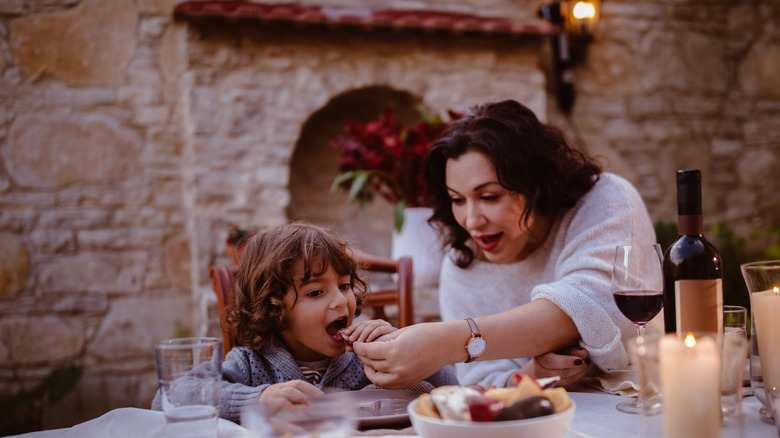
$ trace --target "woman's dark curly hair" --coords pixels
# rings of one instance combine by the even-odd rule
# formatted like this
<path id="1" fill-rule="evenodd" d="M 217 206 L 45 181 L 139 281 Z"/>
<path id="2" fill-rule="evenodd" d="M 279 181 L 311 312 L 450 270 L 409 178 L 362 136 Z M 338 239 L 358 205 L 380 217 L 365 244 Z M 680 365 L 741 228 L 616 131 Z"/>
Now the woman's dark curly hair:
<path id="1" fill-rule="evenodd" d="M 247 242 L 234 280 L 232 301 L 226 305 L 225 315 L 236 345 L 259 349 L 270 344 L 287 326 L 287 310 L 284 305 L 284 296 L 292 289 L 296 302 L 298 292 L 294 286 L 294 269 L 297 262 L 302 262 L 304 267 L 304 281 L 324 274 L 331 266 L 339 275 L 348 276 L 358 305 L 362 304 L 368 291 L 368 286 L 358 275 L 358 266 L 344 242 L 332 233 L 315 225 L 298 222 L 280 226 L 252 236 Z"/>
<path id="2" fill-rule="evenodd" d="M 468 245 L 469 235 L 456 221 L 452 212 L 451 201 L 446 184 L 446 165 L 448 160 L 456 159 L 469 152 L 478 152 L 483 154 L 494 164 L 499 182 L 502 186 L 525 197 L 527 203 L 519 222 L 526 226 L 531 212 L 554 218 L 575 205 L 577 201 L 594 186 L 602 169 L 598 163 L 583 152 L 570 146 L 558 128 L 540 122 L 534 113 L 522 104 L 512 100 L 498 102 L 478 104 L 462 117 L 453 121 L 434 144 L 427 157 L 425 165 L 425 181 L 434 212 L 429 222 L 444 232 L 444 246 L 450 246 L 458 252 L 454 261 L 458 267 L 467 267 L 473 262 L 475 255 L 473 249 Z"/>

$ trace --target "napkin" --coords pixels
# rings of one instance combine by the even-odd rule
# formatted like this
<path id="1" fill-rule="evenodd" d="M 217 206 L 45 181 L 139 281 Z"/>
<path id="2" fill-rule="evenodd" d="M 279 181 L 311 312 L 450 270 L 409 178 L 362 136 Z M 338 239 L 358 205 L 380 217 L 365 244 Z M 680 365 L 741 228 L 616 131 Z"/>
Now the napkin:
<path id="1" fill-rule="evenodd" d="M 607 393 L 623 396 L 634 396 L 638 395 L 640 389 L 638 383 L 633 381 L 634 372 L 630 370 L 623 370 L 609 373 L 603 373 L 583 379 L 582 384 Z"/>

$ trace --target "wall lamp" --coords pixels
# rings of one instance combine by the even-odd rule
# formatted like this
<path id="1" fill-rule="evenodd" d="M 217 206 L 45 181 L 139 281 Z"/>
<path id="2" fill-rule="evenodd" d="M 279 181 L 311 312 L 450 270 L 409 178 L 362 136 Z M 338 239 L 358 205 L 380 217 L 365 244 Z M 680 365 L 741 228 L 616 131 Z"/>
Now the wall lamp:
<path id="1" fill-rule="evenodd" d="M 553 56 L 552 68 L 553 72 L 553 87 L 556 95 L 559 108 L 566 113 L 570 112 L 574 102 L 573 66 L 584 61 L 588 43 L 592 40 L 596 31 L 601 11 L 601 0 L 573 0 L 571 1 L 555 1 L 541 6 L 538 11 L 539 17 L 557 26 L 561 29 L 560 33 L 551 37 Z"/>

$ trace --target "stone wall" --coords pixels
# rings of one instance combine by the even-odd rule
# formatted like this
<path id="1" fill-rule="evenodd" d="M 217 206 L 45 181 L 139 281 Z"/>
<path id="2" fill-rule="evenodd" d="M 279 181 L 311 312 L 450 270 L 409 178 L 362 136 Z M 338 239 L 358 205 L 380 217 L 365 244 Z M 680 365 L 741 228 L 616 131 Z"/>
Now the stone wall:
<path id="1" fill-rule="evenodd" d="M 472 40 L 301 29 L 274 33 L 261 26 L 175 21 L 171 14 L 176 0 L 7 0 L 0 5 L 0 396 L 32 389 L 55 368 L 75 363 L 85 371 L 81 381 L 65 400 L 44 406 L 42 424 L 47 428 L 68 426 L 122 406 L 148 407 L 156 386 L 152 346 L 156 340 L 187 334 L 215 334 L 206 270 L 210 263 L 227 261 L 222 244 L 229 225 L 260 226 L 280 223 L 301 212 L 295 208 L 293 179 L 306 128 L 323 110 L 333 122 L 343 115 L 337 101 L 372 86 L 407 94 L 435 111 L 463 108 L 485 98 L 512 97 L 528 103 L 541 117 L 558 124 L 592 153 L 604 156 L 607 168 L 628 178 L 638 186 L 654 219 L 675 219 L 674 170 L 694 166 L 703 169 L 706 222 L 727 221 L 744 237 L 780 219 L 779 184 L 772 176 L 780 155 L 780 1 L 680 0 L 605 1 L 601 31 L 589 46 L 586 61 L 574 70 L 577 100 L 570 116 L 556 110 L 554 96 L 544 94 L 547 47 L 538 41 Z M 364 1 L 368 7 L 423 8 L 505 17 L 520 21 L 533 19 L 538 1 Z M 365 218 L 353 210 L 331 222 L 376 223 L 384 212 Z M 351 7 L 352 1 L 321 0 L 301 3 Z M 351 208 L 334 197 L 335 209 Z M 389 229 L 377 239 L 389 240 Z"/>

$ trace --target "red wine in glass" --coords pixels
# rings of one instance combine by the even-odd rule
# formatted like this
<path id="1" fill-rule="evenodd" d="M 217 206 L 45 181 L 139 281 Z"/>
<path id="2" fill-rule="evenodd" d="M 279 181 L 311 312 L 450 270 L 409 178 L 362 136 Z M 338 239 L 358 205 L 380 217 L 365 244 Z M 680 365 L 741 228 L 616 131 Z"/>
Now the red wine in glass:
<path id="1" fill-rule="evenodd" d="M 663 290 L 626 290 L 613 292 L 613 298 L 620 312 L 635 324 L 640 325 L 645 325 L 657 315 L 663 307 Z"/>

